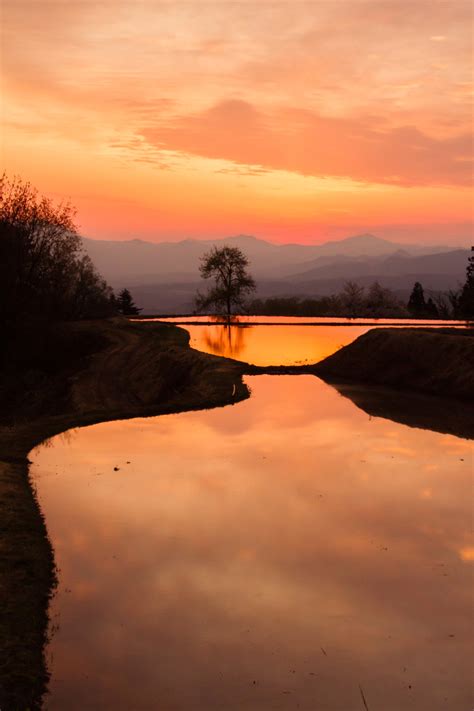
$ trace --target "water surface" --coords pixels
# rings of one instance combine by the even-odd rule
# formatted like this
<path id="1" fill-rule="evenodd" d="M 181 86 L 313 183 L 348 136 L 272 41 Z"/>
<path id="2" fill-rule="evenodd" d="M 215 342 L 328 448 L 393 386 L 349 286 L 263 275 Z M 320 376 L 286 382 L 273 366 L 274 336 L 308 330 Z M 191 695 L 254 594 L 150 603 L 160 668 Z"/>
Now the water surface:
<path id="1" fill-rule="evenodd" d="M 191 317 L 171 317 L 161 320 L 182 325 L 190 334 L 190 344 L 193 348 L 209 353 L 239 360 L 259 366 L 280 365 L 298 365 L 318 362 L 354 340 L 374 327 L 439 327 L 446 325 L 438 320 L 368 319 L 352 319 L 329 317 L 288 317 L 238 316 L 230 326 L 210 321 L 210 316 L 193 316 Z M 447 322 L 450 327 L 466 328 L 467 322 L 463 321 Z"/>
<path id="2" fill-rule="evenodd" d="M 47 648 L 52 676 L 48 709 L 64 710 L 257 711 L 299 709 L 307 711 L 365 711 L 362 693 L 370 711 L 465 711 L 472 707 L 470 680 L 472 653 L 472 578 L 470 574 L 474 553 L 469 537 L 471 512 L 472 442 L 369 417 L 315 376 L 246 377 L 253 393 L 250 400 L 221 409 L 101 424 L 66 433 L 32 452 L 32 474 L 60 570 L 58 593 L 52 604 L 52 621 L 59 626 Z"/>
<path id="3" fill-rule="evenodd" d="M 182 325 L 190 334 L 190 345 L 197 350 L 242 361 L 260 366 L 277 365 L 299 365 L 318 362 L 370 330 L 371 326 L 345 326 L 341 328 L 333 326 L 320 326 L 316 328 L 297 325 L 252 326 L 222 325 L 187 325 Z"/>

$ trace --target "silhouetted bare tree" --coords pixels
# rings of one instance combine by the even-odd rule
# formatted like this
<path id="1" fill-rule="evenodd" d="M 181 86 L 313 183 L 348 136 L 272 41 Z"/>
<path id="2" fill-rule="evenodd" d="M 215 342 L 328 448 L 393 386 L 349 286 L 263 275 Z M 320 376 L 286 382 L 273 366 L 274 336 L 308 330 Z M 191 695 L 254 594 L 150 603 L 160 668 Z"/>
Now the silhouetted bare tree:
<path id="1" fill-rule="evenodd" d="M 365 289 L 354 281 L 347 281 L 344 285 L 343 290 L 339 296 L 344 314 L 350 317 L 356 317 L 361 313 L 364 303 Z"/>
<path id="2" fill-rule="evenodd" d="M 256 288 L 255 282 L 247 270 L 249 263 L 248 259 L 239 248 L 226 246 L 222 248 L 214 247 L 201 258 L 200 275 L 205 279 L 214 279 L 214 286 L 205 294 L 196 294 L 196 310 L 203 311 L 212 308 L 218 312 L 226 315 L 229 320 L 233 309 L 244 310 L 247 296 Z"/>

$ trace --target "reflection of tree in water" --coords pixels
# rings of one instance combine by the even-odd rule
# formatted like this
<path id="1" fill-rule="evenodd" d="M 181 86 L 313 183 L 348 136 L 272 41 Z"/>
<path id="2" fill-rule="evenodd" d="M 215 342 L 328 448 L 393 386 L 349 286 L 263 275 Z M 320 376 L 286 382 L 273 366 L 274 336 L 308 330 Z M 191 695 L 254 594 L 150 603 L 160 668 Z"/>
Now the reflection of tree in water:
<path id="1" fill-rule="evenodd" d="M 42 449 L 46 449 L 53 448 L 58 441 L 66 444 L 70 444 L 77 434 L 80 428 L 72 428 L 51 437 L 45 439 L 39 444 L 35 448 L 36 451 L 41 451 Z"/>
<path id="2" fill-rule="evenodd" d="M 233 323 L 206 328 L 203 335 L 203 340 L 209 351 L 217 355 L 234 358 L 237 358 L 244 349 L 246 338 L 246 330 L 248 326 L 237 325 L 238 319 L 232 319 Z"/>

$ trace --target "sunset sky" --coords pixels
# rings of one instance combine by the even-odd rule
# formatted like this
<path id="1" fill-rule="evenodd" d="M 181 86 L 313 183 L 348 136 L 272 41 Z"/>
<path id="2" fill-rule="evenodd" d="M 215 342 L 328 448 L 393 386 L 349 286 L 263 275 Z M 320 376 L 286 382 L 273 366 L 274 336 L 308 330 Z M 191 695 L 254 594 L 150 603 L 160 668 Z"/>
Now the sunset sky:
<path id="1" fill-rule="evenodd" d="M 1 0 L 2 163 L 8 174 L 21 176 L 55 199 L 68 198 L 77 206 L 81 234 L 100 239 L 142 238 L 152 240 L 216 237 L 245 233 L 278 242 L 318 242 L 367 231 L 392 239 L 459 245 L 471 244 L 472 191 L 472 3 L 464 0 L 325 0 L 278 2 L 267 0 L 160 2 L 156 0 Z"/>

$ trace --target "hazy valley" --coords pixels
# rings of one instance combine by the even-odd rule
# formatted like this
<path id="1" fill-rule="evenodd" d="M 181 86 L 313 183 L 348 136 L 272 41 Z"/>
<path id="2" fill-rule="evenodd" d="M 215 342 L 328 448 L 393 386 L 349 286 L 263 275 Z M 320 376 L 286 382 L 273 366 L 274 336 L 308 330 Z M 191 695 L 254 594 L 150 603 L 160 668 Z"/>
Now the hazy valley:
<path id="1" fill-rule="evenodd" d="M 257 284 L 257 297 L 288 296 L 324 296 L 337 292 L 348 279 L 356 280 L 362 285 L 367 285 L 376 280 L 406 299 L 416 281 L 420 281 L 427 291 L 443 291 L 457 288 L 463 279 L 469 250 L 439 245 L 402 244 L 382 239 L 370 234 L 363 234 L 317 245 L 289 244 L 274 244 L 251 236 L 241 235 L 220 240 L 167 242 L 152 243 L 141 240 L 119 241 L 104 241 L 83 239 L 86 250 L 99 270 L 114 288 L 132 287 L 135 300 L 145 313 L 190 313 L 194 307 L 194 296 L 201 283 L 198 270 L 200 257 L 213 246 L 226 244 L 239 247 L 248 255 Z"/>

